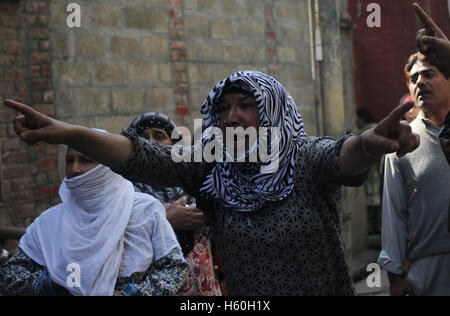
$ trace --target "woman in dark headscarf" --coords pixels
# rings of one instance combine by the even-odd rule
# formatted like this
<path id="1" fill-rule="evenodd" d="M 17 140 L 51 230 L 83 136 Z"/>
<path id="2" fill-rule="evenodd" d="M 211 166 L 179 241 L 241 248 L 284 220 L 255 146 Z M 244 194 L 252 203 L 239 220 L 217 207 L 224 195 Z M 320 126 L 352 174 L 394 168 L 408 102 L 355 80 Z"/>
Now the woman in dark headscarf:
<path id="1" fill-rule="evenodd" d="M 341 185 L 362 185 L 369 168 L 385 153 L 394 152 L 401 156 L 417 148 L 419 139 L 399 120 L 414 104 L 401 105 L 374 128 L 358 136 L 349 134 L 337 141 L 327 137 L 307 137 L 303 129 L 302 118 L 293 100 L 281 84 L 273 78 L 260 72 L 244 71 L 235 73 L 218 84 L 209 95 L 201 109 L 206 129 L 225 132 L 227 128 L 253 128 L 259 131 L 272 126 L 280 132 L 269 133 L 270 139 L 279 143 L 279 150 L 270 150 L 277 167 L 272 169 L 273 164 L 262 159 L 247 163 L 233 157 L 224 161 L 200 162 L 174 162 L 170 147 L 145 140 L 132 128 L 120 135 L 106 137 L 79 126 L 70 125 L 47 117 L 22 104 L 7 100 L 6 105 L 23 113 L 25 117 L 16 119 L 16 132 L 25 142 L 44 141 L 51 143 L 66 143 L 109 166 L 116 172 L 133 181 L 143 182 L 155 186 L 180 186 L 189 194 L 197 199 L 197 206 L 205 212 L 221 256 L 229 295 L 355 295 L 345 256 L 342 236 Z M 225 141 L 223 149 L 236 147 L 240 143 L 231 139 Z M 249 140 L 244 156 L 250 156 L 255 148 Z M 204 135 L 205 150 L 213 140 Z M 215 154 L 220 154 L 220 149 L 216 149 Z"/>
<path id="2" fill-rule="evenodd" d="M 153 187 L 144 183 L 134 182 L 135 190 L 152 195 L 163 203 L 166 209 L 167 217 L 176 233 L 177 237 L 189 266 L 189 272 L 187 280 L 177 294 L 180 296 L 184 295 L 195 296 L 221 296 L 221 290 L 214 270 L 211 244 L 208 238 L 206 237 L 207 233 L 205 229 L 203 212 L 195 206 L 195 199 L 184 192 L 181 187 Z M 174 139 L 171 138 L 173 130 L 177 129 L 175 122 L 162 113 L 150 112 L 139 116 L 130 124 L 129 129 L 134 129 L 139 136 L 154 142 L 164 145 L 171 146 L 181 140 L 181 136 Z"/>
<path id="3" fill-rule="evenodd" d="M 174 140 L 171 139 L 172 132 L 177 128 L 175 123 L 167 116 L 161 113 L 153 112 L 149 112 L 139 116 L 130 124 L 129 129 L 135 129 L 139 136 L 160 144 L 169 146 L 173 145 L 180 140 L 179 138 Z M 172 203 L 186 196 L 185 192 L 179 187 L 166 187 L 154 189 L 149 185 L 136 182 L 134 184 L 137 191 L 147 193 L 157 198 L 164 203 Z M 195 199 L 191 197 L 185 201 L 188 204 L 195 204 Z"/>

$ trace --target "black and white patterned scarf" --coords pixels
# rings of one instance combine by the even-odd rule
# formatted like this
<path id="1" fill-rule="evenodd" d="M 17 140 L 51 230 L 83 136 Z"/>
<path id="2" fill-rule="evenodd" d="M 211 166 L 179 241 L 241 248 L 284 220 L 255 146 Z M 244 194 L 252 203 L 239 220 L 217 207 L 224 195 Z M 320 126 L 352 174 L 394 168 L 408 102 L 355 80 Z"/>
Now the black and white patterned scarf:
<path id="1" fill-rule="evenodd" d="M 219 127 L 219 115 L 215 110 L 214 106 L 228 87 L 233 86 L 239 86 L 246 90 L 251 92 L 256 100 L 260 122 L 260 127 L 280 127 L 279 154 L 278 169 L 272 173 L 262 173 L 259 168 L 252 168 L 249 164 L 224 161 L 216 163 L 210 174 L 206 178 L 199 192 L 205 197 L 211 197 L 219 199 L 224 206 L 233 210 L 243 212 L 250 212 L 257 211 L 265 201 L 276 201 L 283 200 L 292 192 L 294 184 L 293 178 L 295 158 L 297 150 L 300 145 L 300 141 L 305 135 L 302 117 L 293 99 L 279 82 L 273 78 L 263 73 L 254 71 L 239 71 L 220 82 L 211 92 L 201 107 L 201 111 L 204 121 L 204 128 Z M 210 139 L 204 140 L 204 144 L 209 143 Z"/>

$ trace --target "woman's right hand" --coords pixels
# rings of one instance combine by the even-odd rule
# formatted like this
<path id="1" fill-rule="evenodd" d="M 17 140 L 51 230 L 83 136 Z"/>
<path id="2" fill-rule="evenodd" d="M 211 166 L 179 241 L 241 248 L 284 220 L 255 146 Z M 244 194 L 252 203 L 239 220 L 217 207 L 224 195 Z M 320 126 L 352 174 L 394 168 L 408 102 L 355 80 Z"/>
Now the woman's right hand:
<path id="1" fill-rule="evenodd" d="M 13 122 L 14 124 L 14 130 L 21 140 L 30 145 L 42 141 L 49 144 L 62 144 L 65 142 L 64 138 L 68 130 L 70 125 L 66 123 L 53 119 L 35 110 L 29 106 L 12 100 L 6 99 L 4 103 L 8 107 L 21 113 L 22 115 L 15 118 Z"/>
<path id="2" fill-rule="evenodd" d="M 204 224 L 204 216 L 203 211 L 194 206 L 183 206 L 186 201 L 186 197 L 183 197 L 171 204 L 165 204 L 167 218 L 170 223 L 175 231 L 184 230 L 193 230 L 201 228 Z"/>
<path id="3" fill-rule="evenodd" d="M 15 131 L 22 141 L 30 145 L 34 144 L 41 141 L 52 145 L 65 144 L 74 149 L 84 154 L 97 162 L 109 167 L 114 168 L 121 166 L 127 161 L 133 150 L 133 146 L 130 140 L 124 136 L 96 131 L 92 129 L 59 121 L 51 118 L 35 110 L 29 106 L 12 100 L 5 100 L 6 106 L 21 113 L 23 115 L 14 119 L 14 127 Z"/>

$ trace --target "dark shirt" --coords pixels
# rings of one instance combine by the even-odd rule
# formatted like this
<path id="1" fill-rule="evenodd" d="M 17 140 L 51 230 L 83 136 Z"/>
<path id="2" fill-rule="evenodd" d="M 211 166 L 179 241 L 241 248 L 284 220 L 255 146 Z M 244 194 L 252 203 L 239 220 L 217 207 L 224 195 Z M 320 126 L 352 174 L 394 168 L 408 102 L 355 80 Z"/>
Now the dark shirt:
<path id="1" fill-rule="evenodd" d="M 338 141 L 324 137 L 304 137 L 296 158 L 295 173 L 295 185 L 292 193 L 282 201 L 266 203 L 258 211 L 251 213 L 238 212 L 223 207 L 218 200 L 201 198 L 199 191 L 205 177 L 212 169 L 213 163 L 175 163 L 171 158 L 170 147 L 150 142 L 138 137 L 133 130 L 122 133 L 134 143 L 134 152 L 123 166 L 114 170 L 128 179 L 153 185 L 180 186 L 188 193 L 197 199 L 197 207 L 206 211 L 210 220 L 212 235 L 221 255 L 229 295 L 354 295 L 355 293 L 345 255 L 342 232 L 341 185 L 360 186 L 368 175 L 352 176 L 344 174 L 339 167 L 339 154 L 342 144 L 350 135 Z"/>

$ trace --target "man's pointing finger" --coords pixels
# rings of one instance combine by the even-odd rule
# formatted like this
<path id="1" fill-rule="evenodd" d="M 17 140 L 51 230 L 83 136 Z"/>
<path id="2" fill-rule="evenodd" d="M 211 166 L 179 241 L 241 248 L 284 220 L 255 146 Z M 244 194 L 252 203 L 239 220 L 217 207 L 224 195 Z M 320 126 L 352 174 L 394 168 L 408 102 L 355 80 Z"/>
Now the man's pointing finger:
<path id="1" fill-rule="evenodd" d="M 437 36 L 443 38 L 447 38 L 444 34 L 440 29 L 424 10 L 416 3 L 414 3 L 413 6 L 417 14 L 425 28 L 425 31 L 426 35 Z"/>

